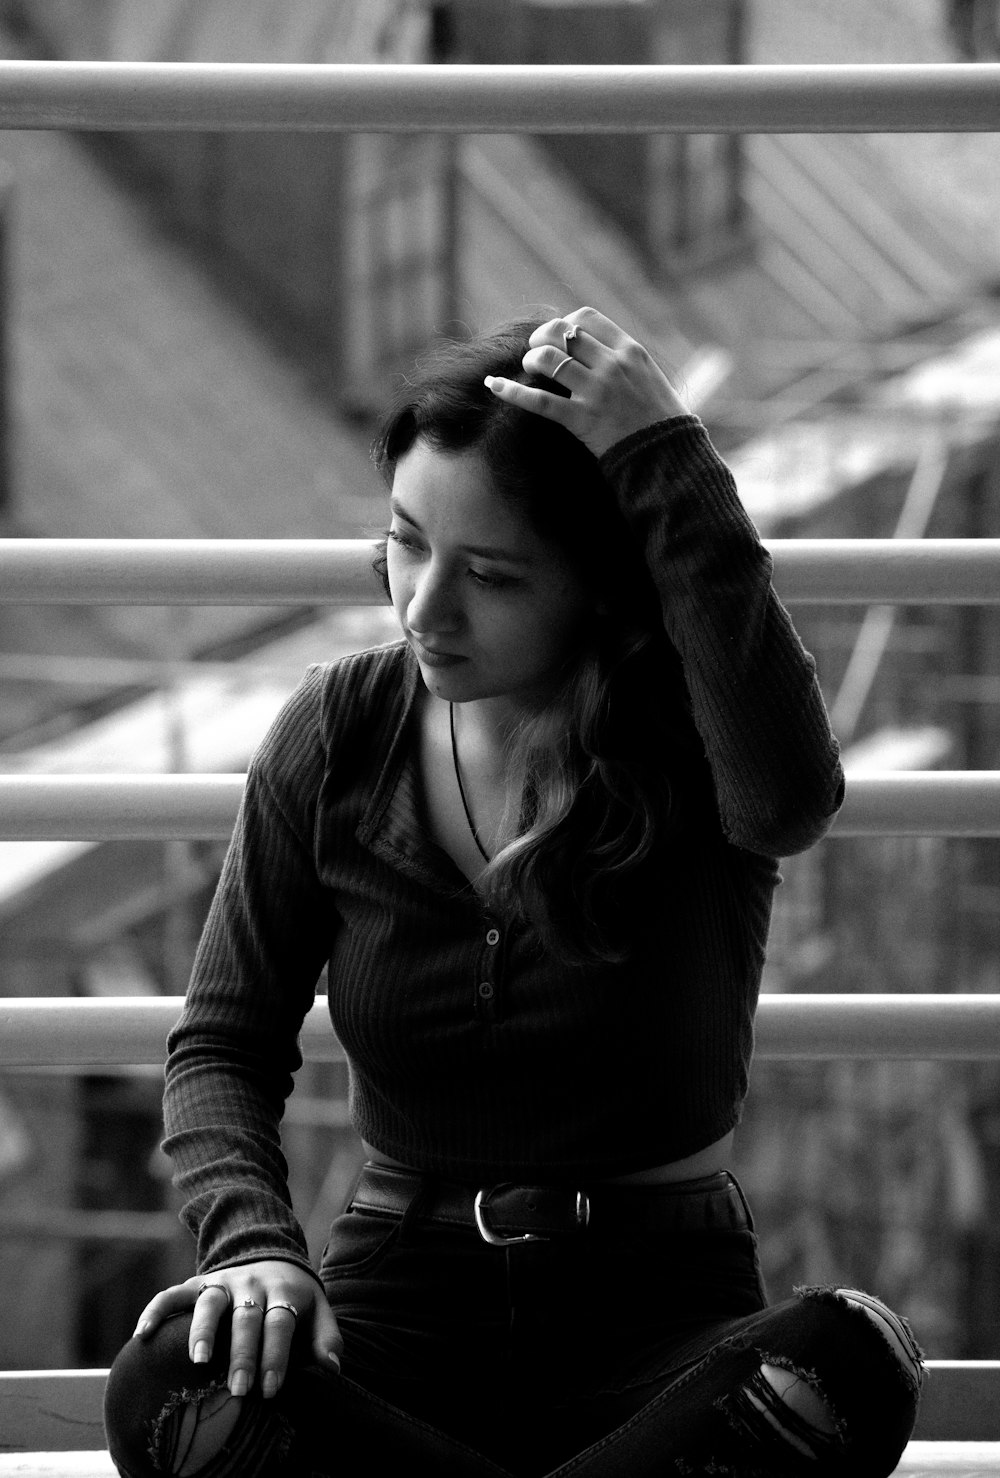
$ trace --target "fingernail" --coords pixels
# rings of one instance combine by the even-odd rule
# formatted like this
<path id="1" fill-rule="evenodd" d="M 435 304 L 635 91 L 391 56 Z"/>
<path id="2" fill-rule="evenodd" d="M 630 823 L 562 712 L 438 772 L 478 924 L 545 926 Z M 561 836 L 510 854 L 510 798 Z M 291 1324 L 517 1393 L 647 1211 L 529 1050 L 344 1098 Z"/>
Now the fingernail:
<path id="1" fill-rule="evenodd" d="M 262 1383 L 262 1394 L 265 1399 L 272 1397 L 277 1391 L 279 1384 L 278 1376 L 276 1372 L 270 1370 L 264 1373 Z"/>
<path id="2" fill-rule="evenodd" d="M 232 1395 L 238 1397 L 246 1395 L 249 1389 L 249 1377 L 247 1371 L 241 1370 L 236 1372 L 229 1383 L 229 1387 Z"/>
<path id="3" fill-rule="evenodd" d="M 196 1343 L 192 1357 L 193 1363 L 208 1363 L 210 1356 L 210 1347 L 208 1343 L 202 1340 Z"/>
<path id="4" fill-rule="evenodd" d="M 140 1338 L 146 1335 L 152 1327 L 149 1321 L 140 1321 L 133 1333 L 133 1338 Z"/>
<path id="5" fill-rule="evenodd" d="M 484 384 L 487 388 L 492 390 L 496 381 L 496 377 L 489 375 L 484 378 Z"/>
<path id="6" fill-rule="evenodd" d="M 338 1356 L 335 1352 L 331 1351 L 328 1354 L 328 1359 L 335 1365 L 337 1373 L 339 1374 L 341 1369 L 341 1363 Z"/>

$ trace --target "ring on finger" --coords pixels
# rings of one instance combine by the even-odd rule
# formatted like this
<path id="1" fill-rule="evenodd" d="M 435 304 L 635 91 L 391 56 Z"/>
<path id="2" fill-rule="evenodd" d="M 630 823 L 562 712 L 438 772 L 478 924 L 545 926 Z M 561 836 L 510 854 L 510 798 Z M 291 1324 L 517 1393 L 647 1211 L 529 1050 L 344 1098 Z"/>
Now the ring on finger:
<path id="1" fill-rule="evenodd" d="M 293 1318 L 297 1321 L 298 1317 L 298 1311 L 290 1302 L 280 1301 L 269 1302 L 264 1312 L 265 1316 L 278 1309 L 282 1309 L 286 1310 L 292 1314 Z"/>
<path id="2" fill-rule="evenodd" d="M 251 1298 L 245 1298 L 239 1303 L 239 1308 L 247 1310 L 256 1309 L 260 1311 L 264 1315 L 264 1308 L 255 1300 Z"/>
<path id="3" fill-rule="evenodd" d="M 197 1297 L 201 1297 L 205 1292 L 211 1289 L 217 1289 L 225 1294 L 229 1308 L 233 1308 L 233 1296 L 231 1291 L 226 1285 L 219 1282 L 210 1281 L 206 1280 L 201 1283 L 198 1289 Z"/>
<path id="4" fill-rule="evenodd" d="M 572 357 L 572 352 L 571 345 L 578 339 L 579 329 L 574 325 L 572 325 L 563 332 L 563 341 L 565 350 L 568 356 Z"/>
<path id="5" fill-rule="evenodd" d="M 549 378 L 556 380 L 561 370 L 568 364 L 575 362 L 571 355 L 566 355 L 560 362 L 550 373 Z"/>

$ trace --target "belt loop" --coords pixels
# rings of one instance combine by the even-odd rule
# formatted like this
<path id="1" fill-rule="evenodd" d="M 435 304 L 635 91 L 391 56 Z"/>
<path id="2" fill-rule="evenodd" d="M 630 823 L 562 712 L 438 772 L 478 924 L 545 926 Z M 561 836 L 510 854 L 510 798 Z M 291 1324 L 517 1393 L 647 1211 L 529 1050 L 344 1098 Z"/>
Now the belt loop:
<path id="1" fill-rule="evenodd" d="M 754 1220 L 749 1203 L 741 1185 L 731 1171 L 727 1171 L 731 1187 L 735 1192 L 744 1212 L 746 1229 L 752 1233 L 755 1229 Z"/>

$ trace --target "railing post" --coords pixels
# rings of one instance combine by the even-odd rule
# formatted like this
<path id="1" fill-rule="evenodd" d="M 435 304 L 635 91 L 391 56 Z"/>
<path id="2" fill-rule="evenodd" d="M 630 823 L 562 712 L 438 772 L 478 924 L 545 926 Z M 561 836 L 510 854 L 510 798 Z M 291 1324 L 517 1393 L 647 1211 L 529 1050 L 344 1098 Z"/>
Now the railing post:
<path id="1" fill-rule="evenodd" d="M 4 165 L 0 170 L 0 528 L 6 522 L 12 511 L 9 372 L 10 311 L 9 253 L 10 223 L 14 193 L 12 176 Z"/>

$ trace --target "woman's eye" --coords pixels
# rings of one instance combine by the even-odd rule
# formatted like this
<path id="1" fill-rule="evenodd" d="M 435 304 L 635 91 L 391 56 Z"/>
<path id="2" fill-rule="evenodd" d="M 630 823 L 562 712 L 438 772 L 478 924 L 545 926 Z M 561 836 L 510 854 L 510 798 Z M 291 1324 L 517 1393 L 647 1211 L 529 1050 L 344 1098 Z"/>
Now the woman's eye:
<path id="1" fill-rule="evenodd" d="M 485 587 L 497 589 L 509 587 L 517 583 L 516 577 L 504 575 L 489 574 L 469 568 L 469 575 L 476 583 Z"/>
<path id="2" fill-rule="evenodd" d="M 485 572 L 470 567 L 467 572 L 470 579 L 478 586 L 495 590 L 509 588 L 520 583 L 518 577 L 510 575 Z M 390 527 L 384 531 L 384 537 L 392 542 L 398 549 L 410 555 L 418 555 L 424 547 L 419 542 L 398 529 Z"/>
<path id="3" fill-rule="evenodd" d="M 385 531 L 385 537 L 404 550 L 416 550 L 418 546 L 413 540 L 409 538 L 398 530 L 390 528 Z"/>

